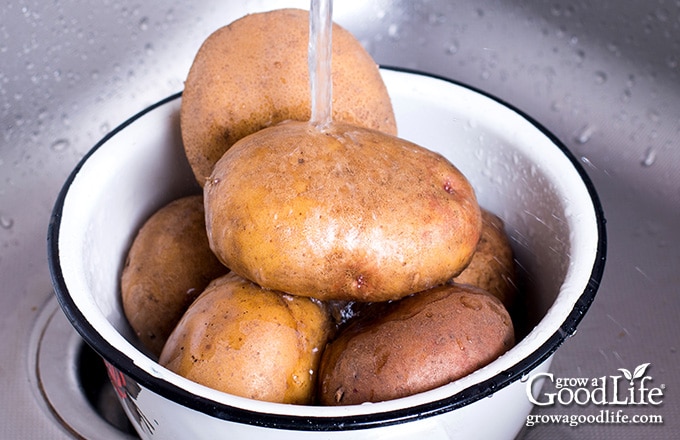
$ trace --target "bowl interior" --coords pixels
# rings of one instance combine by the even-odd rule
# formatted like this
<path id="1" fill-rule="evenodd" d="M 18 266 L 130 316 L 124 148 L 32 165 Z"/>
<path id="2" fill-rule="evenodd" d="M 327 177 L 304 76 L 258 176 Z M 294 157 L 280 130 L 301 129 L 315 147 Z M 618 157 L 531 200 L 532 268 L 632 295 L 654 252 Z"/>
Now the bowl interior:
<path id="1" fill-rule="evenodd" d="M 329 417 L 384 412 L 446 398 L 508 370 L 520 375 L 517 365 L 534 366 L 546 357 L 545 342 L 554 335 L 564 333 L 564 324 L 579 301 L 589 303 L 595 290 L 584 295 L 596 272 L 602 238 L 599 207 L 583 177 L 555 139 L 516 111 L 483 94 L 460 85 L 421 74 L 382 69 L 395 109 L 400 136 L 443 154 L 466 175 L 475 188 L 480 204 L 503 218 L 512 241 L 521 274 L 524 301 L 515 316 L 520 339 L 513 349 L 486 367 L 454 383 L 414 396 L 376 404 L 334 408 L 298 407 L 293 411 L 298 415 Z M 292 405 L 280 405 L 243 399 L 203 387 L 167 371 L 140 350 L 123 314 L 119 291 L 119 279 L 126 253 L 137 230 L 151 213 L 174 198 L 200 191 L 185 160 L 180 138 L 178 113 L 181 99 L 177 94 L 146 110 L 112 132 L 85 157 L 66 184 L 55 209 L 52 228 L 56 237 L 50 256 L 57 293 L 64 310 L 80 333 L 110 362 L 144 384 L 161 382 L 221 404 L 276 414 L 290 414 Z M 527 362 L 533 355 L 535 362 Z"/>

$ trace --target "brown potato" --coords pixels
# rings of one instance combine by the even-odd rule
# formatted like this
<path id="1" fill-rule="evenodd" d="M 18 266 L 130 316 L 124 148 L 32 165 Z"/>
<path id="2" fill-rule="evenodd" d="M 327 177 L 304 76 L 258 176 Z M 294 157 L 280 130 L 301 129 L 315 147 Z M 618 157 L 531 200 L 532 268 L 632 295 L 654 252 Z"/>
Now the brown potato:
<path id="1" fill-rule="evenodd" d="M 309 121 L 311 114 L 311 98 L 307 63 L 309 32 L 308 10 L 283 9 L 247 15 L 216 31 L 207 38 L 197 53 L 186 80 L 180 112 L 181 130 L 186 153 L 198 182 L 203 185 L 214 165 L 228 148 L 242 137 L 285 120 Z M 390 99 L 376 64 L 354 36 L 339 26 L 334 24 L 332 31 L 332 83 L 333 95 L 332 114 L 333 120 L 344 121 L 396 134 L 396 125 Z"/>
<path id="2" fill-rule="evenodd" d="M 319 381 L 319 402 L 324 405 L 348 405 L 382 401 L 403 397 L 435 388 L 460 378 L 491 362 L 514 345 L 514 333 L 511 318 L 498 298 L 472 286 L 450 285 L 435 288 L 391 303 L 374 319 L 361 319 L 347 327 L 325 350 L 321 361 Z"/>
<path id="3" fill-rule="evenodd" d="M 487 210 L 482 209 L 482 230 L 481 237 L 474 254 L 468 266 L 457 276 L 453 278 L 452 282 L 460 284 L 469 284 L 482 288 L 500 299 L 507 308 L 511 308 L 517 293 L 517 284 L 513 253 L 508 237 L 504 229 L 504 222 L 497 216 Z"/>
<path id="4" fill-rule="evenodd" d="M 330 318 L 322 302 L 266 290 L 231 273 L 212 282 L 187 311 L 169 338 L 158 363 L 189 379 L 218 390 L 244 397 L 279 403 L 310 404 L 314 401 L 317 368 L 321 353 L 331 329 Z"/>
<path id="5" fill-rule="evenodd" d="M 199 295 L 212 279 L 224 274 L 229 271 L 215 256 L 210 249 L 206 233 L 203 198 L 200 194 L 175 200 L 155 212 L 139 230 L 128 253 L 121 277 L 121 291 L 124 313 L 143 345 L 155 355 L 159 354 L 168 336 L 191 302 Z"/>
<path id="6" fill-rule="evenodd" d="M 239 141 L 220 159 L 204 189 L 208 235 L 213 252 L 232 270 L 266 288 L 326 300 L 384 301 L 396 299 L 446 282 L 468 264 L 480 237 L 481 215 L 473 189 L 465 177 L 444 157 L 404 140 L 373 130 L 337 122 L 322 132 L 305 122 L 290 122 L 262 130 Z"/>

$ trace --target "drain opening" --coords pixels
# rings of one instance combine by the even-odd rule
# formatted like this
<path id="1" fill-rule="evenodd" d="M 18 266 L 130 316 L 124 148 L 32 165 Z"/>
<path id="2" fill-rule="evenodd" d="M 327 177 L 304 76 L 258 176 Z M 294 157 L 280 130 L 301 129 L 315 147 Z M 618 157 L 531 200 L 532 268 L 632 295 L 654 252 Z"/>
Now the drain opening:
<path id="1" fill-rule="evenodd" d="M 139 438 L 126 416 L 122 406 L 118 400 L 113 387 L 109 381 L 104 362 L 94 350 L 87 345 L 75 330 L 59 307 L 55 297 L 51 297 L 40 311 L 31 333 L 29 344 L 29 369 L 35 373 L 32 378 L 34 394 L 47 415 L 52 417 L 54 421 L 73 437 L 80 439 L 121 440 L 133 440 Z"/>
<path id="2" fill-rule="evenodd" d="M 127 417 L 116 395 L 115 391 L 109 380 L 103 360 L 99 356 L 90 346 L 82 342 L 78 353 L 76 366 L 78 379 L 84 395 L 87 400 L 95 411 L 107 422 L 117 429 L 125 433 L 136 435 L 136 433 L 133 426 Z"/>

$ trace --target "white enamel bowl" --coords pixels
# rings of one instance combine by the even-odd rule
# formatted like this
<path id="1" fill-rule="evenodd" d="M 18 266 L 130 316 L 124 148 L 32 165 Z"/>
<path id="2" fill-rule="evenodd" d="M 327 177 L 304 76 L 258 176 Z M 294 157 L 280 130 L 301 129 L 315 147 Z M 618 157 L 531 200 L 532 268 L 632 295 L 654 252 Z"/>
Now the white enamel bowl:
<path id="1" fill-rule="evenodd" d="M 218 392 L 183 378 L 163 368 L 140 350 L 123 314 L 119 294 L 119 277 L 128 247 L 138 228 L 151 213 L 174 198 L 199 191 L 184 157 L 180 139 L 178 114 L 181 96 L 176 94 L 140 112 L 108 135 L 89 152 L 72 173 L 56 201 L 48 237 L 50 267 L 57 296 L 66 315 L 85 340 L 104 358 L 121 401 L 141 437 L 171 439 L 334 438 L 369 439 L 443 438 L 514 439 L 532 408 L 525 391 L 528 376 L 548 370 L 554 350 L 572 333 L 593 299 L 604 269 L 606 243 L 603 213 L 593 186 L 577 162 L 554 136 L 517 110 L 481 92 L 447 80 L 413 72 L 383 69 L 384 78 L 393 100 L 400 136 L 443 154 L 463 172 L 475 187 L 480 204 L 504 219 L 519 264 L 526 301 L 517 315 L 518 344 L 496 361 L 462 379 L 425 393 L 387 402 L 343 407 L 296 406 L 261 402 Z"/>

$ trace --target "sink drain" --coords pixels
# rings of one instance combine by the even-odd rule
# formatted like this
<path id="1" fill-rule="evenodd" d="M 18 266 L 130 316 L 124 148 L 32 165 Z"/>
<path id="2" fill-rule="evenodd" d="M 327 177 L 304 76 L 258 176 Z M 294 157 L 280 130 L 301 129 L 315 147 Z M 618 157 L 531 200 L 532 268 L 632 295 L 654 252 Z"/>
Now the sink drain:
<path id="1" fill-rule="evenodd" d="M 103 361 L 80 337 L 60 309 L 54 296 L 45 305 L 39 315 L 31 336 L 29 356 L 30 368 L 34 376 L 36 393 L 45 404 L 47 409 L 65 429 L 76 438 L 112 440 L 133 439 L 138 438 L 115 394 L 114 390 L 109 381 Z"/>

